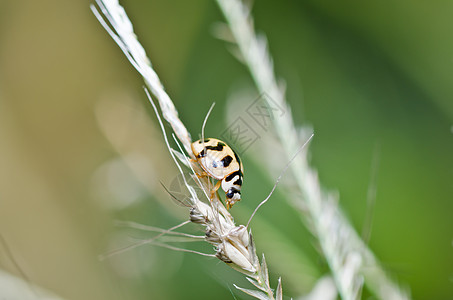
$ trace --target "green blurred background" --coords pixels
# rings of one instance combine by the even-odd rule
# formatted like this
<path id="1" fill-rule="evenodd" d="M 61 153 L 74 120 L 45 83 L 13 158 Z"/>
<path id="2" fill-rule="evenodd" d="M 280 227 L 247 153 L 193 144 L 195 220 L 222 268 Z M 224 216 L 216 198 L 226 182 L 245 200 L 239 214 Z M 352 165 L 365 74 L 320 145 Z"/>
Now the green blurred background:
<path id="1" fill-rule="evenodd" d="M 88 0 L 1 0 L 0 5 L 0 233 L 4 241 L 0 246 L 0 267 L 68 299 L 216 299 L 248 298 L 233 288 L 232 283 L 248 286 L 243 277 L 216 260 L 147 246 L 136 249 L 100 262 L 97 255 L 150 234 L 116 229 L 112 220 L 127 220 L 167 228 L 187 218 L 186 209 L 178 205 L 165 194 L 159 182 L 171 186 L 177 173 L 166 151 L 154 116 L 142 90 L 142 80 L 91 13 Z M 267 34 L 277 74 L 287 81 L 287 97 L 297 124 L 311 124 L 316 132 L 310 147 L 311 162 L 325 187 L 339 192 L 341 206 L 358 232 L 362 232 L 367 212 L 367 190 L 371 180 L 373 157 L 378 157 L 377 193 L 369 245 L 391 276 L 410 289 L 414 299 L 453 299 L 453 1 L 305 1 L 255 1 L 253 11 L 257 29 Z M 238 87 L 253 86 L 247 71 L 228 51 L 229 45 L 213 37 L 213 24 L 224 20 L 214 1 L 124 0 L 123 5 L 135 26 L 135 30 L 192 135 L 197 137 L 204 116 L 212 101 L 218 102 L 207 129 L 207 135 L 215 135 L 226 128 L 226 100 Z M 297 213 L 290 208 L 280 192 L 261 211 L 253 226 L 258 252 L 266 253 L 274 287 L 278 276 L 283 277 L 285 295 L 296 297 L 307 293 L 318 278 L 327 272 L 326 264 L 317 251 L 316 239 L 309 234 Z M 253 162 L 253 150 L 242 157 L 246 170 L 243 201 L 232 209 L 237 221 L 244 223 L 252 210 L 272 187 L 273 179 L 262 174 L 262 167 Z M 211 252 L 211 247 L 187 242 L 177 246 Z M 187 232 L 197 232 L 197 227 L 188 225 Z"/>

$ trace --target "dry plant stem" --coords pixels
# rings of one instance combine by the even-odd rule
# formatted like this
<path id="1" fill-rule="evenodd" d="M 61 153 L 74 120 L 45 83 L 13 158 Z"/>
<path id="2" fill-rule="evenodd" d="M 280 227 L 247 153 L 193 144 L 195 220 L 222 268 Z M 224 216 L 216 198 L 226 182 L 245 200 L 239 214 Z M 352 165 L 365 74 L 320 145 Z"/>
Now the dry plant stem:
<path id="1" fill-rule="evenodd" d="M 259 299 L 268 300 L 272 299 L 282 300 L 281 280 L 279 280 L 275 295 L 270 287 L 267 266 L 263 255 L 261 264 L 256 254 L 256 249 L 251 233 L 246 226 L 234 224 L 233 218 L 220 201 L 216 194 L 213 200 L 206 196 L 210 189 L 211 183 L 208 178 L 198 178 L 193 168 L 200 168 L 189 159 L 194 157 L 191 148 L 191 136 L 180 119 L 171 99 L 165 91 L 146 54 L 133 31 L 133 27 L 124 10 L 119 4 L 117 0 L 96 0 L 102 14 L 92 4 L 91 9 L 99 21 L 119 46 L 130 62 L 143 77 L 152 94 L 157 98 L 162 115 L 171 126 L 176 136 L 175 140 L 180 151 L 172 149 L 169 142 L 158 110 L 153 101 L 149 92 L 144 89 L 156 113 L 168 150 L 184 179 L 185 185 L 191 195 L 189 202 L 190 214 L 190 221 L 205 227 L 205 240 L 216 248 L 215 256 L 236 270 L 246 275 L 249 280 L 258 290 L 239 289 Z M 192 176 L 206 194 L 205 202 L 199 199 L 193 186 L 189 185 L 185 178 L 180 164 L 186 165 L 192 172 Z M 156 241 L 157 236 L 147 241 L 142 241 L 141 244 L 149 243 L 175 250 L 198 253 L 194 251 L 175 247 Z M 170 232 L 186 223 L 186 222 L 159 233 L 158 237 Z M 214 256 L 214 254 L 202 254 L 208 256 Z"/>
<path id="2" fill-rule="evenodd" d="M 291 164 L 291 168 L 303 197 L 299 200 L 291 199 L 292 204 L 303 212 L 307 211 L 312 232 L 318 239 L 323 253 L 328 263 L 335 281 L 337 288 L 343 299 L 350 300 L 359 298 L 363 280 L 379 299 L 409 299 L 408 295 L 395 283 L 388 277 L 373 254 L 355 231 L 337 205 L 338 199 L 321 188 L 316 171 L 309 167 L 306 157 L 300 157 Z M 274 73 L 272 59 L 268 51 L 266 39 L 263 35 L 256 35 L 254 29 L 249 7 L 245 6 L 240 0 L 216 0 L 226 18 L 230 32 L 239 49 L 240 59 L 249 69 L 259 91 L 268 95 L 265 99 L 272 99 L 281 107 L 286 108 L 286 114 L 282 117 L 273 119 L 276 132 L 288 158 L 301 142 L 292 118 L 290 108 L 286 102 L 284 85 L 278 83 Z"/>
<path id="3" fill-rule="evenodd" d="M 172 231 L 185 225 L 191 222 L 189 221 L 184 221 L 184 222 L 168 229 L 162 231 L 161 233 L 154 237 L 149 239 L 143 240 L 139 242 L 122 248 L 116 249 L 105 254 L 97 256 L 101 260 L 103 260 L 118 254 L 123 253 L 127 251 L 146 244 L 157 244 L 156 240 L 162 236 L 166 234 L 170 234 Z"/>
<path id="4" fill-rule="evenodd" d="M 142 76 L 146 84 L 157 99 L 163 115 L 165 119 L 172 126 L 173 130 L 183 144 L 187 153 L 191 153 L 190 142 L 191 144 L 191 137 L 185 126 L 178 117 L 178 113 L 172 101 L 166 92 L 157 74 L 152 67 L 151 63 L 145 51 L 137 39 L 133 31 L 133 27 L 122 6 L 120 6 L 117 0 L 97 0 L 96 2 L 101 10 L 102 14 L 106 17 L 108 24 L 103 18 L 97 9 L 91 4 L 91 9 L 97 18 L 102 25 L 119 46 L 130 62 Z"/>

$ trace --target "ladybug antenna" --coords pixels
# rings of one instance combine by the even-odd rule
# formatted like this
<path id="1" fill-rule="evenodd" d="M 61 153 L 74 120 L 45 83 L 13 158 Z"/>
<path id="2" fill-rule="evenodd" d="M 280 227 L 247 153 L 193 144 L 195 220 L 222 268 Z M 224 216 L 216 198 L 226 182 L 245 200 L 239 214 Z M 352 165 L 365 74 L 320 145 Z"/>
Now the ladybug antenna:
<path id="1" fill-rule="evenodd" d="M 204 145 L 204 132 L 205 126 L 207 122 L 209 116 L 215 105 L 215 103 L 214 101 L 210 108 L 204 120 L 202 127 L 202 141 Z"/>

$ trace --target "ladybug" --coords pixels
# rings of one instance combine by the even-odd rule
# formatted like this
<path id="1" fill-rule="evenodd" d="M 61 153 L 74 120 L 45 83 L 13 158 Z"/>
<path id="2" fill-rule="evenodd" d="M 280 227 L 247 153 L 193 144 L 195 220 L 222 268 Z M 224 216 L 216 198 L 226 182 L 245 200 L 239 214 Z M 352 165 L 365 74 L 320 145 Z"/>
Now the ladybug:
<path id="1" fill-rule="evenodd" d="M 211 198 L 213 197 L 215 192 L 221 187 L 226 192 L 226 203 L 227 209 L 231 208 L 235 203 L 241 200 L 241 195 L 240 191 L 243 183 L 243 166 L 236 152 L 224 142 L 218 139 L 212 138 L 207 138 L 207 139 L 195 141 L 191 146 L 193 152 L 198 162 L 206 174 L 202 174 L 202 177 L 206 175 L 218 180 L 218 181 L 211 192 Z"/>

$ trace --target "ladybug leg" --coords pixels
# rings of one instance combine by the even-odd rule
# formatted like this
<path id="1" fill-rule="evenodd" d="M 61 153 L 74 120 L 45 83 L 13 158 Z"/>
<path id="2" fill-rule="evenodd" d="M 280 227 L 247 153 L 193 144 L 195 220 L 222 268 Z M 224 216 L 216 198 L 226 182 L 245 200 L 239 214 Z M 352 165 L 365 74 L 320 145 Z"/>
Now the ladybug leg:
<path id="1" fill-rule="evenodd" d="M 195 172 L 197 177 L 200 178 L 208 177 L 209 175 L 203 170 L 199 167 L 198 162 L 197 160 L 193 159 L 189 159 L 189 160 L 192 164 L 196 166 L 195 168 L 194 166 Z M 199 170 L 200 168 L 201 170 L 201 171 Z"/>
<path id="2" fill-rule="evenodd" d="M 236 202 L 240 201 L 240 199 L 235 201 L 233 199 L 233 201 L 229 199 L 227 199 L 226 202 L 226 206 L 229 211 L 230 207 L 231 209 L 232 207 Z"/>
<path id="3" fill-rule="evenodd" d="M 210 196 L 211 200 L 213 199 L 215 194 L 220 187 L 221 185 L 221 181 L 219 180 L 216 184 L 211 191 L 211 195 Z"/>
<path id="4" fill-rule="evenodd" d="M 205 172 L 203 171 L 199 173 L 197 171 L 196 175 L 199 179 L 200 178 L 208 177 L 208 174 Z"/>

